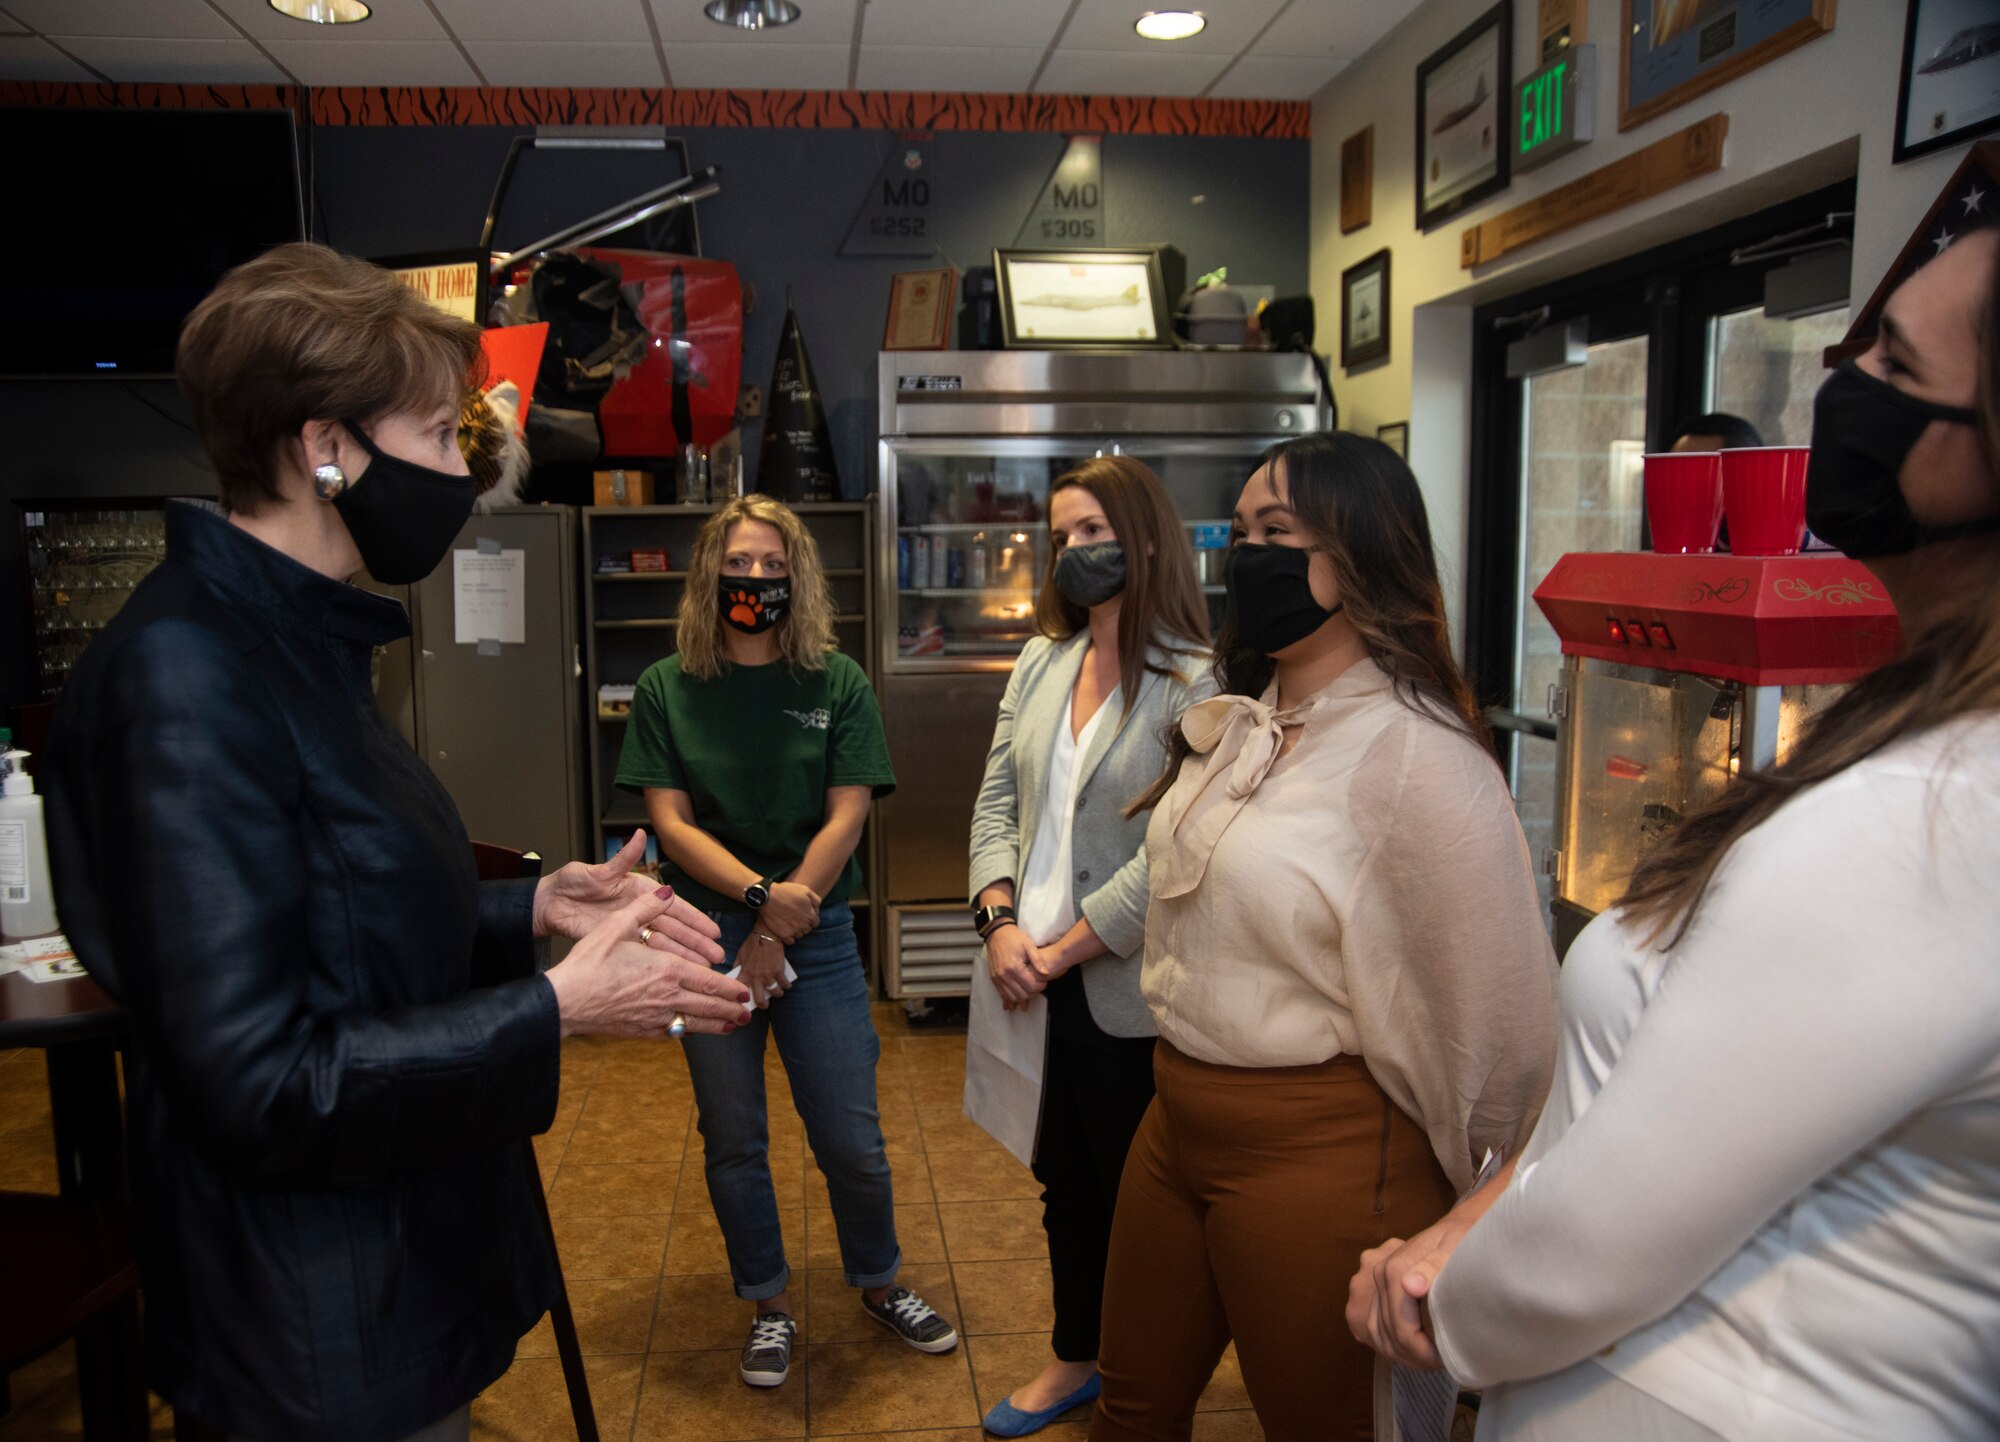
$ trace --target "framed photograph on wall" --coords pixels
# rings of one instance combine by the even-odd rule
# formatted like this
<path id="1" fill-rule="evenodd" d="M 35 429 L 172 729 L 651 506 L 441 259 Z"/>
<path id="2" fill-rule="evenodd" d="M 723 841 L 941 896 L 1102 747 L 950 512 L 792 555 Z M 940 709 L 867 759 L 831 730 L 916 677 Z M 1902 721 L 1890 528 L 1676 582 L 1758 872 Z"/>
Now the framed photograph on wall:
<path id="1" fill-rule="evenodd" d="M 1908 0 L 1901 68 L 1893 161 L 1899 163 L 2000 129 L 2000 9 L 1990 0 Z"/>
<path id="2" fill-rule="evenodd" d="M 1765 64 L 1796 47 L 1834 29 L 1834 0 L 1622 0 L 1623 25 L 1620 32 L 1620 131 L 1628 130 Z M 1979 8 L 1981 0 L 1967 0 L 1968 8 Z"/>
<path id="3" fill-rule="evenodd" d="M 1416 181 L 1418 228 L 1427 232 L 1509 184 L 1513 112 L 1511 62 L 1512 0 L 1503 0 L 1419 65 L 1417 72 Z"/>
<path id="4" fill-rule="evenodd" d="M 883 346 L 884 351 L 940 350 L 947 347 L 953 316 L 958 274 L 955 268 L 947 267 L 899 273 L 893 276 Z"/>
<path id="5" fill-rule="evenodd" d="M 1116 250 L 995 250 L 994 257 L 1004 343 L 1007 348 L 1172 348 L 1174 344 L 1158 249 Z"/>
<path id="6" fill-rule="evenodd" d="M 1378 426 L 1376 438 L 1395 452 L 1397 456 L 1407 464 L 1408 458 L 1408 421 Z"/>
<path id="7" fill-rule="evenodd" d="M 1343 272 L 1341 283 L 1341 365 L 1347 369 L 1386 359 L 1390 352 L 1390 251 L 1385 248 Z"/>

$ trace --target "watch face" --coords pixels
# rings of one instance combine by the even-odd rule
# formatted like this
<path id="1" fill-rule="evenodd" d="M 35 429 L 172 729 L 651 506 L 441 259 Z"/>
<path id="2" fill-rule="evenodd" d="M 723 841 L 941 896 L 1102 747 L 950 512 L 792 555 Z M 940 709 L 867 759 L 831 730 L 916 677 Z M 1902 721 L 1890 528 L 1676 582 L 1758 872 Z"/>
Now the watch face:
<path id="1" fill-rule="evenodd" d="M 754 909 L 760 909 L 768 900 L 768 889 L 762 884 L 754 883 L 745 889 L 744 898 L 749 906 Z"/>

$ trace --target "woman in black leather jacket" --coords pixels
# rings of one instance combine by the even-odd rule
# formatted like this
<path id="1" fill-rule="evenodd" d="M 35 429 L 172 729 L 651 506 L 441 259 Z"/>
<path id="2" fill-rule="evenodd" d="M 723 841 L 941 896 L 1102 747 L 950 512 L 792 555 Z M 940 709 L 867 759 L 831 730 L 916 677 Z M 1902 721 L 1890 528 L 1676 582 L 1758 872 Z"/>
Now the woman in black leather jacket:
<path id="1" fill-rule="evenodd" d="M 560 1038 L 573 1034 L 661 1035 L 680 1012 L 693 1030 L 721 1031 L 744 1019 L 747 992 L 707 968 L 721 957 L 713 923 L 630 870 L 640 838 L 614 863 L 569 866 L 542 880 L 480 885 L 452 799 L 375 707 L 370 650 L 409 633 L 402 607 L 346 582 L 365 566 L 380 582 L 415 582 L 442 561 L 475 495 L 454 439 L 462 393 L 479 366 L 478 330 L 433 309 L 381 269 L 295 244 L 234 270 L 188 320 L 177 370 L 220 483 L 222 507 L 170 506 L 167 558 L 95 643 L 66 686 L 48 749 L 48 812 L 60 913 L 82 960 L 133 1021 L 125 1074 L 151 1385 L 177 1407 L 244 1439 L 360 1442 L 465 1437 L 469 1400 L 500 1375 L 552 1296 L 552 1256 L 536 1222 L 526 1150 L 556 1112 Z M 577 939 L 564 963 L 537 976 L 532 940 L 554 934 Z"/>

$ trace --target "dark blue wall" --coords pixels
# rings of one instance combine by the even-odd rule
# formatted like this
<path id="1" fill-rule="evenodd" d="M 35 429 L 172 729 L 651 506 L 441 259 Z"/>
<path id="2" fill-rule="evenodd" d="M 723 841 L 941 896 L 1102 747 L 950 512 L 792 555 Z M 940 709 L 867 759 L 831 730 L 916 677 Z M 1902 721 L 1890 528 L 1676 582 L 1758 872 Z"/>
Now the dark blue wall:
<path id="1" fill-rule="evenodd" d="M 768 385 L 788 285 L 792 288 L 831 422 L 845 495 L 865 495 L 874 482 L 875 368 L 892 273 L 932 263 L 987 265 L 993 247 L 1009 245 L 1066 142 L 1058 135 L 940 132 L 932 154 L 941 258 L 840 258 L 838 248 L 895 136 L 891 131 L 715 129 L 684 132 L 694 166 L 719 165 L 722 194 L 699 205 L 704 253 L 734 262 L 758 299 L 746 323 L 744 380 Z M 1308 141 L 1113 135 L 1103 142 L 1107 245 L 1173 242 L 1186 254 L 1189 278 L 1226 264 L 1233 280 L 1301 293 L 1308 285 Z M 0 499 L 212 493 L 212 481 L 171 382 L 0 382 Z M 350 253 L 373 256 L 473 246 L 514 130 L 500 127 L 323 127 L 314 132 L 312 161 L 319 237 Z M 660 182 L 660 157 L 639 152 L 615 158 L 574 156 L 561 172 L 543 168 L 560 157 L 537 152 L 526 160 L 495 241 L 517 245 Z M 0 628 L 0 705 L 27 698 L 26 617 Z M 15 611 L 23 594 L 15 516 L 7 507 L 0 543 L 0 592 Z M 744 426 L 745 453 L 753 467 L 760 436 L 754 419 Z M 199 226 L 199 214 L 165 222 Z"/>

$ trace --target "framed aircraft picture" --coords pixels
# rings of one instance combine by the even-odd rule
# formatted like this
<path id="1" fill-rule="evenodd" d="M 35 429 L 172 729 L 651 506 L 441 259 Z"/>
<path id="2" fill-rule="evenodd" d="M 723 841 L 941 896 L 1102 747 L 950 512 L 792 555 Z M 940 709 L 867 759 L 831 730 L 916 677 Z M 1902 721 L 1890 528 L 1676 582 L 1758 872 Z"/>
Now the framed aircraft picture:
<path id="1" fill-rule="evenodd" d="M 1384 248 L 1343 272 L 1341 280 L 1342 309 L 1341 322 L 1341 365 L 1347 369 L 1388 358 L 1390 347 L 1389 311 L 1391 252 Z"/>
<path id="2" fill-rule="evenodd" d="M 1896 163 L 1955 145 L 2000 128 L 2000 7 L 1991 0 L 1908 0 L 1893 158 Z"/>
<path id="3" fill-rule="evenodd" d="M 1158 250 L 994 250 L 1004 345 L 1009 348 L 1170 348 L 1174 345 Z"/>
<path id="4" fill-rule="evenodd" d="M 1511 69 L 1512 0 L 1503 0 L 1419 65 L 1417 72 L 1416 184 L 1418 228 L 1427 232 L 1509 185 L 1512 148 L 1513 84 Z"/>

